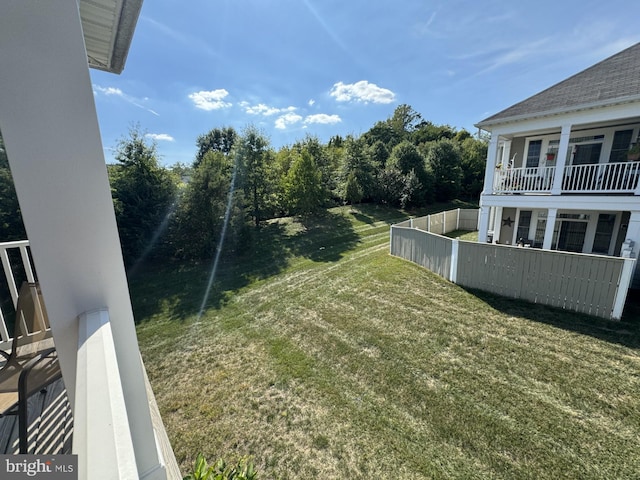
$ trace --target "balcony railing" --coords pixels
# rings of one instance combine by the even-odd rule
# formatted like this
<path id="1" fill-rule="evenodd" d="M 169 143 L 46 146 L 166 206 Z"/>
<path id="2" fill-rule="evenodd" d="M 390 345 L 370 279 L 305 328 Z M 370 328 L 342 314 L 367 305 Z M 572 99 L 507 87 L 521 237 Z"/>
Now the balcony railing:
<path id="1" fill-rule="evenodd" d="M 13 317 L 17 303 L 19 287 L 20 288 L 21 281 L 35 282 L 35 276 L 28 250 L 29 244 L 28 240 L 0 243 L 0 258 L 5 279 L 4 287 L 8 289 L 12 303 L 3 302 L 0 311 L 0 349 L 7 350 L 11 348 L 12 334 L 7 325 L 6 313 Z"/>
<path id="2" fill-rule="evenodd" d="M 147 440 L 156 448 L 159 463 L 150 470 L 139 473 L 136 461 L 138 452 L 134 448 L 125 401 L 108 310 L 101 309 L 81 314 L 78 318 L 78 342 L 76 356 L 75 403 L 73 423 L 73 452 L 78 454 L 79 478 L 137 478 L 149 480 L 175 480 L 182 478 L 152 391 L 145 374 L 145 387 L 149 402 L 149 411 L 152 422 L 153 437 Z M 0 283 L 4 291 L 0 291 L 0 301 L 7 316 L 15 311 L 20 283 L 24 280 L 34 282 L 36 278 L 29 251 L 29 242 L 24 241 L 0 243 L 0 256 L 6 281 Z M 11 334 L 0 309 L 0 348 L 6 350 L 11 347 Z M 0 434 L 0 445 L 5 439 L 6 431 Z M 40 425 L 45 432 L 50 427 Z"/>
<path id="3" fill-rule="evenodd" d="M 640 162 L 622 162 L 614 163 L 575 165 L 565 166 L 561 188 L 561 193 L 604 193 L 639 194 Z M 555 165 L 550 167 L 520 168 L 510 168 L 496 171 L 494 179 L 494 193 L 550 193 L 554 187 Z"/>

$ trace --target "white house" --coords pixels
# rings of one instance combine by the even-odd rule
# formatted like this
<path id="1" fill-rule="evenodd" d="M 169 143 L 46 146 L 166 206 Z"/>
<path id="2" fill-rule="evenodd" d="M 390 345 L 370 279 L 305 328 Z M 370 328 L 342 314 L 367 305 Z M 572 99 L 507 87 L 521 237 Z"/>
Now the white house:
<path id="1" fill-rule="evenodd" d="M 0 9 L 0 127 L 14 180 L 34 263 L 49 316 L 64 381 L 74 417 L 73 451 L 78 454 L 80 479 L 162 479 L 179 477 L 171 450 L 159 448 L 167 440 L 162 423 L 152 420 L 154 400 L 147 384 L 138 346 L 93 96 L 89 66 L 120 74 L 123 69 L 143 0 L 1 0 Z"/>
<path id="2" fill-rule="evenodd" d="M 565 80 L 478 123 L 477 127 L 491 133 L 483 190 L 480 202 L 479 240 L 504 244 L 521 244 L 536 248 L 639 258 L 640 248 L 640 160 L 627 157 L 629 149 L 640 142 L 640 44 L 637 44 Z"/>

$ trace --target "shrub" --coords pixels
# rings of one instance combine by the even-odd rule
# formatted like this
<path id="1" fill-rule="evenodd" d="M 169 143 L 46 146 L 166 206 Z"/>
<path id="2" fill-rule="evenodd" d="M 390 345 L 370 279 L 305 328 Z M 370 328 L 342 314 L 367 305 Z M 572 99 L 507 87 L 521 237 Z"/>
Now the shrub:
<path id="1" fill-rule="evenodd" d="M 258 480 L 257 472 L 252 462 L 247 458 L 240 459 L 237 463 L 229 465 L 222 459 L 218 459 L 214 465 L 209 466 L 203 455 L 199 453 L 194 464 L 193 471 L 183 478 L 183 480 Z"/>

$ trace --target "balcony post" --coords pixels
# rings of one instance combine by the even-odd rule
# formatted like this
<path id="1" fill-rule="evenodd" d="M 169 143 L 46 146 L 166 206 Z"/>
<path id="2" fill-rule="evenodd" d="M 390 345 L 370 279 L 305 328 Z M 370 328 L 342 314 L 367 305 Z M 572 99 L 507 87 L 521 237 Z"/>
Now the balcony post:
<path id="1" fill-rule="evenodd" d="M 120 376 L 138 471 L 143 479 L 167 478 L 157 449 L 145 385 L 143 366 L 138 347 L 133 315 L 104 157 L 77 0 L 58 0 L 54 2 L 35 0 L 2 0 L 0 4 L 0 63 L 2 70 L 0 94 L 0 125 L 32 253 L 48 314 L 65 384 L 71 405 L 75 409 L 75 396 L 78 338 L 78 314 L 98 308 L 108 308 Z"/>
<path id="2" fill-rule="evenodd" d="M 493 229 L 494 233 L 493 238 L 493 243 L 499 243 L 501 231 L 502 221 L 503 207 L 494 207 L 495 211 L 495 215 Z"/>
<path id="3" fill-rule="evenodd" d="M 557 208 L 549 208 L 548 211 L 546 223 L 545 233 L 543 243 L 543 249 L 547 249 L 547 250 L 551 249 L 552 245 L 553 235 L 556 220 L 557 216 Z"/>
<path id="4" fill-rule="evenodd" d="M 482 195 L 489 195 L 493 193 L 493 187 L 496 164 L 497 159 L 499 135 L 496 132 L 492 133 L 488 148 L 486 167 L 485 171 L 484 186 Z"/>
<path id="5" fill-rule="evenodd" d="M 631 241 L 631 247 L 632 247 L 630 255 L 633 258 L 640 258 L 640 211 L 631 211 L 631 213 L 628 225 L 625 241 Z"/>
<path id="6" fill-rule="evenodd" d="M 478 241 L 481 242 L 486 242 L 488 234 L 489 222 L 490 211 L 491 207 L 481 205 L 480 210 L 478 225 L 478 232 L 479 230 Z"/>
<path id="7" fill-rule="evenodd" d="M 556 166 L 553 182 L 551 190 L 552 195 L 560 195 L 562 190 L 562 185 L 565 167 L 570 159 L 567 159 L 567 154 L 572 125 L 570 124 L 562 124 L 561 135 L 558 150 Z"/>

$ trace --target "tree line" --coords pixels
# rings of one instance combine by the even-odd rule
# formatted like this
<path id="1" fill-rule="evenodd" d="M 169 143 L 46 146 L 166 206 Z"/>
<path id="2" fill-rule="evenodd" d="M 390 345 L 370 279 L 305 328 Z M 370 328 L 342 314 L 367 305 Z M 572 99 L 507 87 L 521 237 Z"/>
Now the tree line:
<path id="1" fill-rule="evenodd" d="M 125 261 L 128 265 L 149 254 L 194 260 L 209 258 L 218 246 L 224 228 L 227 247 L 241 251 L 250 239 L 253 230 L 266 220 L 289 215 L 311 215 L 332 206 L 370 202 L 408 209 L 459 198 L 476 202 L 482 188 L 487 146 L 486 139 L 473 137 L 469 132 L 427 121 L 408 105 L 399 105 L 388 119 L 376 123 L 366 132 L 358 136 L 334 136 L 325 144 L 312 135 L 277 150 L 271 147 L 268 137 L 253 125 L 240 132 L 231 127 L 214 128 L 196 138 L 197 153 L 192 164 L 163 167 L 160 163 L 156 145 L 135 126 L 117 145 L 114 165 L 108 165 L 112 194 Z M 0 142 L 0 233 L 4 241 L 23 235 L 18 208 L 3 148 Z"/>

